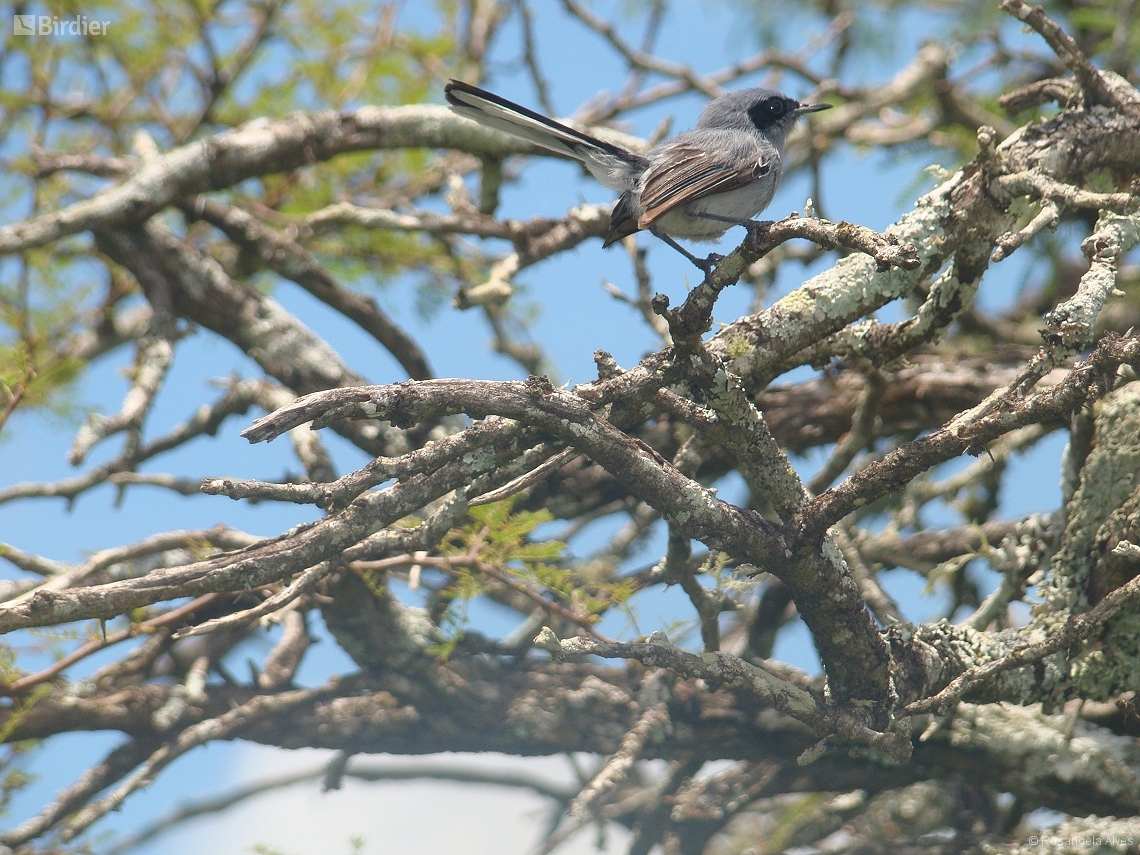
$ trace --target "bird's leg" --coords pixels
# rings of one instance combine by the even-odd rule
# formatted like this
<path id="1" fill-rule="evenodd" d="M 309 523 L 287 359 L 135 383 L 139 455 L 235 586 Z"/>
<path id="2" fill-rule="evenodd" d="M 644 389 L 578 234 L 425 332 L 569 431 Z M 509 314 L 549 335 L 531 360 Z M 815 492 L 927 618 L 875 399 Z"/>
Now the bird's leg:
<path id="1" fill-rule="evenodd" d="M 714 265 L 723 260 L 723 256 L 715 253 L 710 254 L 707 258 L 701 259 L 688 251 L 673 239 L 657 229 L 649 229 L 652 234 L 683 255 L 700 270 L 708 275 Z"/>

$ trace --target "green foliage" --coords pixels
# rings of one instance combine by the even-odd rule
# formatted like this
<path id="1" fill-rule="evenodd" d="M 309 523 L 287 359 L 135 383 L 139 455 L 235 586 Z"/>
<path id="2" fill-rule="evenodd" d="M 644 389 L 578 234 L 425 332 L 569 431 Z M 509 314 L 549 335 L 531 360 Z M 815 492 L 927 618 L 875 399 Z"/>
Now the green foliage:
<path id="1" fill-rule="evenodd" d="M 532 540 L 537 528 L 553 519 L 549 511 L 514 511 L 515 498 L 470 509 L 468 522 L 449 536 L 441 546 L 440 554 L 449 560 L 449 580 L 441 598 L 446 608 L 438 619 L 445 642 L 436 652 L 444 658 L 454 649 L 466 625 L 468 604 L 477 597 L 505 587 L 516 592 L 528 592 L 578 615 L 583 622 L 595 622 L 609 607 L 625 604 L 636 591 L 633 581 L 626 579 L 608 580 L 591 578 L 589 565 L 579 566 L 565 556 L 566 545 L 559 540 Z"/>
<path id="2" fill-rule="evenodd" d="M 458 62 L 452 23 L 461 12 L 447 4 L 416 9 L 423 33 L 394 18 L 400 4 L 376 4 L 362 0 L 328 3 L 312 0 L 275 4 L 246 0 L 228 4 L 50 0 L 33 11 L 110 23 L 103 37 L 6 38 L 5 86 L 0 89 L 0 143 L 14 153 L 0 173 L 0 214 L 7 223 L 66 207 L 110 187 L 116 181 L 78 169 L 43 169 L 40 158 L 62 152 L 137 160 L 152 145 L 160 155 L 182 144 L 261 117 L 276 118 L 295 112 L 431 101 L 441 73 Z M 136 289 L 119 281 L 85 237 L 4 261 L 0 268 L 0 425 L 15 406 L 66 411 L 76 403 L 65 393 L 83 366 L 64 355 L 80 324 L 109 313 Z M 233 203 L 254 201 L 291 219 L 348 197 L 371 203 L 409 184 L 433 194 L 442 179 L 433 179 L 429 151 L 398 151 L 345 156 L 298 171 L 248 182 L 229 195 Z M 447 244 L 397 232 L 349 230 L 335 238 L 315 239 L 311 249 L 348 285 L 370 291 L 402 271 L 419 271 L 428 304 L 439 304 L 440 284 L 458 273 Z M 194 242 L 209 253 L 222 247 L 211 229 L 198 229 Z"/>
<path id="3" fill-rule="evenodd" d="M 20 671 L 16 666 L 16 653 L 12 648 L 6 645 L 0 645 L 0 683 L 8 684 L 22 676 Z"/>
<path id="4" fill-rule="evenodd" d="M 554 560 L 560 557 L 566 545 L 556 541 L 533 543 L 528 538 L 539 525 L 551 521 L 553 517 L 548 510 L 513 512 L 514 498 L 473 508 L 469 512 L 470 522 L 457 531 L 441 551 L 446 555 L 477 554 L 480 560 L 504 566 L 512 562 L 525 563 L 544 560 Z"/>
<path id="5" fill-rule="evenodd" d="M 256 844 L 248 850 L 256 855 L 290 855 L 285 851 L 266 844 Z M 364 837 L 360 835 L 353 835 L 348 838 L 349 850 L 350 855 L 362 855 L 366 841 Z"/>
<path id="6" fill-rule="evenodd" d="M 6 745 L 0 758 L 0 817 L 7 816 L 12 798 L 18 793 L 35 782 L 38 776 L 24 769 L 19 765 L 35 747 L 40 744 L 36 741 L 24 741 L 24 742 Z"/>
<path id="7" fill-rule="evenodd" d="M 79 376 L 84 363 L 67 354 L 64 343 L 79 327 L 83 319 L 80 309 L 90 290 L 81 283 L 84 273 L 76 255 L 64 248 L 55 251 L 33 250 L 0 265 L 9 275 L 0 277 L 0 427 L 7 413 L 17 407 L 49 408 L 61 415 L 70 412 L 72 401 L 61 393 Z"/>
<path id="8" fill-rule="evenodd" d="M 289 855 L 285 851 L 265 844 L 256 844 L 248 850 L 256 855 Z"/>
<path id="9" fill-rule="evenodd" d="M 35 704 L 53 690 L 49 684 L 40 684 L 24 697 L 10 699 L 12 704 L 6 708 L 7 715 L 0 725 L 0 744 L 6 743 Z M 23 676 L 22 672 L 17 668 L 15 651 L 7 645 L 0 645 L 0 685 L 8 685 Z M 0 783 L 0 792 L 6 786 Z"/>
<path id="10" fill-rule="evenodd" d="M 0 816 L 7 815 L 12 797 L 21 790 L 35 782 L 37 776 L 18 768 L 10 768 L 5 770 L 0 778 Z"/>
<path id="11" fill-rule="evenodd" d="M 1136 62 L 1140 55 L 1140 16 L 1135 15 L 1135 5 L 1119 0 L 1091 0 L 1078 5 L 1066 3 L 1056 4 L 1056 8 L 1052 8 L 1050 3 L 1045 7 L 1055 14 L 1059 12 L 1067 16 L 1068 22 L 1067 30 L 1072 33 L 1086 53 L 1103 55 L 1109 58 L 1105 66 L 1136 81 Z"/>
<path id="12" fill-rule="evenodd" d="M 385 599 L 388 595 L 383 575 L 375 570 L 367 569 L 358 569 L 355 572 L 369 590 L 371 594 L 379 600 Z"/>
<path id="13" fill-rule="evenodd" d="M 18 406 L 27 407 L 46 407 L 61 415 L 69 413 L 72 408 L 70 399 L 61 394 L 79 375 L 83 366 L 82 361 L 66 358 L 58 358 L 41 347 L 35 353 L 24 341 L 10 345 L 0 344 L 0 415 Z M 0 428 L 7 418 L 0 417 Z"/>

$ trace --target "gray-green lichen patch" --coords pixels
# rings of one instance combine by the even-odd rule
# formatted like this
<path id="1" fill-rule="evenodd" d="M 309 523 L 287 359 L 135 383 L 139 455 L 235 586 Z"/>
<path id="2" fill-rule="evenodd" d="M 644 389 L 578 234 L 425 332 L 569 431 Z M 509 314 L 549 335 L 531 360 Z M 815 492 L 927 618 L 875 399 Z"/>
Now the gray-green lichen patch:
<path id="1" fill-rule="evenodd" d="M 731 370 L 742 377 L 761 372 L 772 362 L 778 361 L 777 348 L 770 347 L 773 342 L 798 340 L 807 328 L 831 326 L 836 322 L 852 322 L 878 307 L 907 294 L 928 274 L 928 266 L 943 254 L 945 239 L 945 225 L 951 213 L 950 192 L 963 180 L 960 171 L 937 188 L 918 200 L 914 208 L 885 231 L 902 242 L 914 244 L 923 263 L 915 271 L 895 267 L 882 271 L 871 256 L 856 253 L 839 260 L 833 267 L 812 278 L 760 315 L 761 329 L 755 325 L 757 315 L 737 322 L 716 335 L 710 343 L 712 350 L 727 361 Z"/>
<path id="2" fill-rule="evenodd" d="M 1080 473 L 1079 486 L 1065 509 L 1066 526 L 1047 578 L 1039 587 L 1039 593 L 1051 609 L 1065 611 L 1088 606 L 1088 580 L 1098 561 L 1104 560 L 1104 526 L 1114 512 L 1123 507 L 1136 492 L 1140 478 L 1140 383 L 1130 383 L 1094 405 L 1095 445 L 1089 454 Z"/>
<path id="3" fill-rule="evenodd" d="M 1112 547 L 1131 533 L 1140 515 L 1140 383 L 1128 384 L 1093 406 L 1095 443 L 1079 475 L 1079 485 L 1065 509 L 1067 523 L 1045 580 L 1037 588 L 1044 603 L 1037 610 L 1037 622 L 1050 631 L 1061 631 L 1072 611 L 1083 612 L 1128 579 L 1113 562 Z M 1038 690 L 1040 699 L 1057 704 L 1075 695 L 1100 701 L 1140 685 L 1140 617 L 1132 605 L 1112 620 L 1075 657 L 1065 650 L 1045 660 L 1047 670 Z"/>
<path id="4" fill-rule="evenodd" d="M 494 467 L 496 462 L 496 457 L 492 449 L 488 447 L 482 447 L 465 454 L 462 459 L 465 464 L 470 467 L 473 472 L 480 473 L 488 471 Z"/>
<path id="5" fill-rule="evenodd" d="M 944 736 L 954 746 L 962 748 L 978 747 L 1002 758 L 1003 764 L 1017 769 L 1021 785 L 1046 789 L 1055 783 L 1084 785 L 1104 799 L 1105 803 L 1132 800 L 1140 789 L 1140 753 L 1134 740 L 1125 736 L 1118 736 L 1083 721 L 1073 723 L 1069 715 L 1045 715 L 1036 707 L 962 704 Z"/>
<path id="6" fill-rule="evenodd" d="M 576 689 L 560 685 L 546 686 L 547 692 L 534 691 L 523 694 L 513 702 L 507 712 L 507 720 L 513 733 L 519 737 L 539 742 L 562 743 L 565 738 L 565 730 L 568 725 L 597 709 L 595 739 L 609 744 L 607 750 L 615 750 L 628 729 L 628 723 L 611 718 L 610 710 L 631 707 L 632 699 L 627 692 L 592 675 L 587 675 Z"/>

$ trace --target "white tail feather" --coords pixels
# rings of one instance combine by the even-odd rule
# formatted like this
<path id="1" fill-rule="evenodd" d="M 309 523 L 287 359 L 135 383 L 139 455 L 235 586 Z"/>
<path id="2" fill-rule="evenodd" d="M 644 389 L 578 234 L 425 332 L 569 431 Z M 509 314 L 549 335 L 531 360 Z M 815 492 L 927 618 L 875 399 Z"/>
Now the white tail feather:
<path id="1" fill-rule="evenodd" d="M 640 156 L 623 148 L 597 139 L 476 87 L 457 81 L 453 81 L 444 88 L 451 109 L 458 114 L 546 149 L 575 159 L 583 163 L 595 178 L 606 187 L 617 190 L 630 190 L 635 182 L 635 173 L 640 165 Z"/>
<path id="2" fill-rule="evenodd" d="M 481 124 L 495 128 L 555 152 L 583 160 L 586 155 L 580 150 L 589 144 L 575 133 L 553 121 L 541 122 L 492 102 L 466 92 L 454 91 L 451 96 L 462 104 L 451 103 L 451 107 L 454 111 Z"/>

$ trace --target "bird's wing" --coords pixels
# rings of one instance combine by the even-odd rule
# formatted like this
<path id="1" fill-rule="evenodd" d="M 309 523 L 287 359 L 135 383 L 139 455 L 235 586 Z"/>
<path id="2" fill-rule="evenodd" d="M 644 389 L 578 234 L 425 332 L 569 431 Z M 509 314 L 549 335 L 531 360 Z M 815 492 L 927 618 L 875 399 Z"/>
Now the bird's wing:
<path id="1" fill-rule="evenodd" d="M 603 248 L 606 248 L 639 230 L 637 212 L 630 193 L 628 192 L 622 195 L 611 212 L 610 227 L 603 243 Z"/>
<path id="2" fill-rule="evenodd" d="M 759 157 L 744 167 L 728 163 L 725 158 L 711 154 L 705 149 L 693 146 L 675 146 L 668 158 L 654 165 L 645 173 L 640 198 L 643 211 L 637 222 L 638 229 L 650 228 L 668 213 L 686 204 L 705 197 L 742 188 L 761 178 L 771 170 L 769 158 Z"/>

